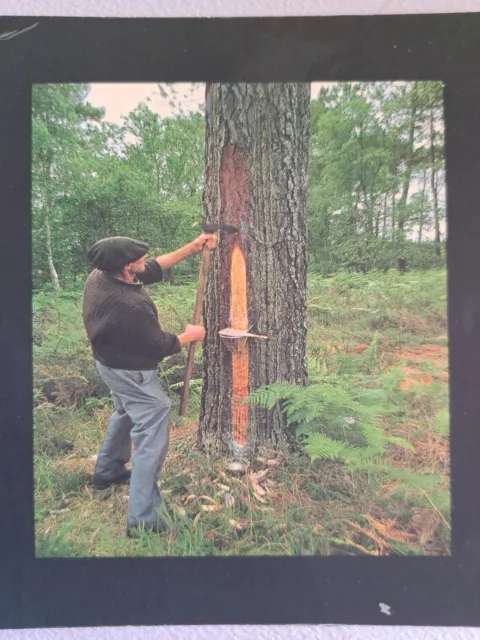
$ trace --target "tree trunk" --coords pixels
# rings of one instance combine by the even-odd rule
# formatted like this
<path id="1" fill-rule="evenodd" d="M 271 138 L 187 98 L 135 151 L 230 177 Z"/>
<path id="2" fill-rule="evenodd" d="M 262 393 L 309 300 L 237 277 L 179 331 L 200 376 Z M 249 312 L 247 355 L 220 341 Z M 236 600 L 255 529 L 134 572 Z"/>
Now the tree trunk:
<path id="1" fill-rule="evenodd" d="M 393 267 L 395 260 L 396 235 L 396 192 L 394 188 L 392 195 L 391 223 L 391 237 L 390 235 L 391 241 L 390 245 L 391 247 L 391 267 Z"/>
<path id="2" fill-rule="evenodd" d="M 59 291 L 60 288 L 58 276 L 53 260 L 52 244 L 51 239 L 50 216 L 52 209 L 53 202 L 52 193 L 52 165 L 50 161 L 46 168 L 46 181 L 45 185 L 46 189 L 46 199 L 44 203 L 44 222 L 46 245 L 47 262 L 49 271 L 50 279 L 55 291 Z"/>
<path id="3" fill-rule="evenodd" d="M 425 169 L 423 172 L 423 182 L 420 208 L 419 225 L 418 242 L 421 243 L 422 239 L 423 226 L 425 222 L 426 217 L 425 204 L 426 182 L 427 178 L 427 173 Z"/>
<path id="4" fill-rule="evenodd" d="M 386 238 L 387 215 L 387 213 L 388 194 L 386 193 L 385 193 L 383 215 L 382 237 L 382 238 Z"/>
<path id="5" fill-rule="evenodd" d="M 406 152 L 405 167 L 402 184 L 402 194 L 399 203 L 398 226 L 398 230 L 403 232 L 406 215 L 406 208 L 411 177 L 413 168 L 414 148 L 416 117 L 417 110 L 415 96 L 412 95 L 411 110 L 410 114 L 408 143 Z M 412 94 L 415 91 L 412 88 Z"/>
<path id="6" fill-rule="evenodd" d="M 392 242 L 394 242 L 396 225 L 396 194 L 394 191 L 392 194 L 392 212 L 391 216 L 392 222 Z"/>
<path id="7" fill-rule="evenodd" d="M 163 283 L 174 284 L 175 281 L 174 278 L 172 269 L 165 269 L 163 272 Z"/>
<path id="8" fill-rule="evenodd" d="M 379 238 L 380 228 L 380 219 L 382 211 L 381 210 L 380 206 L 376 205 L 375 218 L 375 238 Z"/>
<path id="9" fill-rule="evenodd" d="M 295 442 L 294 428 L 286 426 L 279 403 L 270 411 L 243 402 L 247 394 L 263 385 L 279 381 L 307 385 L 306 328 L 306 297 L 307 241 L 306 218 L 308 142 L 310 101 L 309 84 L 208 84 L 206 90 L 206 132 L 204 210 L 205 221 L 233 225 L 239 229 L 238 233 L 221 236 L 218 248 L 213 253 L 207 281 L 204 310 L 206 334 L 204 352 L 204 374 L 198 444 L 201 449 L 215 449 L 234 457 L 248 458 L 261 450 L 289 450 Z M 269 339 L 249 338 L 236 341 L 220 338 L 219 331 L 229 327 L 267 336 Z"/>
<path id="10" fill-rule="evenodd" d="M 441 257 L 440 240 L 440 222 L 439 218 L 438 195 L 436 180 L 435 153 L 434 142 L 434 120 L 433 107 L 431 107 L 430 112 L 430 150 L 431 172 L 431 186 L 433 197 L 434 223 L 435 227 L 434 252 L 436 256 Z"/>
<path id="11" fill-rule="evenodd" d="M 406 266 L 407 262 L 405 258 L 402 254 L 404 249 L 405 235 L 404 227 L 406 219 L 406 211 L 408 195 L 413 167 L 416 115 L 417 109 L 414 91 L 415 91 L 415 86 L 412 91 L 410 111 L 409 130 L 409 134 L 405 162 L 405 169 L 402 184 L 402 192 L 398 208 L 397 233 L 398 269 L 403 274 L 406 270 Z"/>

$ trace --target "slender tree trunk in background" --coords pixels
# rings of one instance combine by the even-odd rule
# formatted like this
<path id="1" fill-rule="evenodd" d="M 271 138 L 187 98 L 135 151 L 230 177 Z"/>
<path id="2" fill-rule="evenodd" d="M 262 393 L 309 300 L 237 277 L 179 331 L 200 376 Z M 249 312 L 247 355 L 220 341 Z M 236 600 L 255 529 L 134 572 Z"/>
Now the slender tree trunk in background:
<path id="1" fill-rule="evenodd" d="M 417 109 L 415 97 L 414 93 L 415 89 L 412 89 L 411 108 L 409 124 L 409 131 L 407 151 L 405 162 L 405 168 L 402 186 L 402 194 L 400 199 L 398 208 L 397 239 L 397 245 L 402 245 L 405 238 L 404 226 L 406 219 L 406 209 L 411 178 L 413 168 L 414 146 L 416 118 Z M 406 270 L 406 259 L 402 256 L 398 256 L 398 269 L 402 272 Z"/>
<path id="2" fill-rule="evenodd" d="M 373 237 L 374 233 L 373 212 L 373 198 L 371 203 L 369 203 L 368 198 L 367 191 L 366 187 L 362 184 L 363 199 L 365 220 L 366 236 L 369 238 Z"/>
<path id="3" fill-rule="evenodd" d="M 370 239 L 374 236 L 374 213 L 372 209 L 372 204 L 370 204 L 366 200 L 365 204 L 367 211 L 367 238 Z"/>
<path id="4" fill-rule="evenodd" d="M 60 288 L 58 275 L 54 264 L 53 257 L 51 236 L 50 217 L 52 210 L 53 201 L 52 190 L 52 164 L 50 160 L 45 169 L 46 179 L 45 185 L 46 189 L 46 198 L 44 204 L 44 222 L 46 245 L 47 260 L 50 279 L 55 291 L 59 291 Z"/>
<path id="5" fill-rule="evenodd" d="M 360 193 L 357 191 L 355 204 L 353 208 L 350 212 L 348 223 L 349 221 L 349 226 L 348 233 L 354 236 L 358 234 L 358 208 L 360 203 L 361 197 Z"/>
<path id="6" fill-rule="evenodd" d="M 156 154 L 154 156 L 154 162 L 156 179 L 157 189 L 157 195 L 159 198 L 160 194 L 160 174 L 159 161 Z"/>
<path id="7" fill-rule="evenodd" d="M 380 233 L 380 224 L 381 210 L 380 206 L 376 206 L 375 217 L 375 237 L 378 238 Z"/>
<path id="8" fill-rule="evenodd" d="M 49 271 L 50 279 L 55 291 L 59 291 L 60 288 L 58 276 L 54 265 L 51 244 L 51 234 L 48 209 L 46 207 L 44 215 L 44 221 L 46 237 L 46 241 L 47 259 Z"/>
<path id="9" fill-rule="evenodd" d="M 167 269 L 163 271 L 163 282 L 165 283 L 174 284 L 174 278 L 172 269 Z"/>
<path id="10" fill-rule="evenodd" d="M 310 86 L 306 84 L 206 84 L 206 129 L 204 215 L 205 222 L 219 222 L 239 227 L 239 233 L 221 237 L 218 248 L 213 252 L 207 282 L 204 311 L 206 333 L 204 353 L 204 374 L 198 444 L 201 449 L 213 449 L 241 458 L 247 458 L 262 450 L 289 450 L 295 442 L 294 428 L 286 426 L 280 406 L 268 411 L 242 402 L 249 393 L 265 384 L 282 381 L 305 385 L 307 380 L 306 335 L 306 299 L 307 241 L 306 216 L 308 141 L 310 106 Z M 219 336 L 219 331 L 228 327 L 248 329 L 269 339 L 248 338 L 238 350 Z"/>
<path id="11" fill-rule="evenodd" d="M 110 236 L 110 222 L 103 206 L 101 206 L 98 212 L 99 217 L 101 221 L 103 238 L 104 237 L 106 237 Z"/>
<path id="12" fill-rule="evenodd" d="M 430 109 L 430 150 L 431 172 L 431 186 L 433 197 L 434 221 L 435 228 L 434 251 L 436 256 L 441 257 L 440 239 L 440 222 L 439 218 L 438 195 L 436 180 L 435 155 L 434 140 L 434 119 L 433 106 Z"/>
<path id="13" fill-rule="evenodd" d="M 395 189 L 392 194 L 392 198 L 391 221 L 391 240 L 390 244 L 391 248 L 391 267 L 392 269 L 395 261 L 396 232 L 396 194 Z"/>
<path id="14" fill-rule="evenodd" d="M 422 239 L 423 226 L 425 221 L 425 195 L 426 189 L 427 173 L 425 169 L 423 172 L 423 183 L 422 188 L 421 205 L 420 210 L 419 227 L 418 242 L 421 243 Z"/>
<path id="15" fill-rule="evenodd" d="M 402 193 L 399 203 L 398 230 L 403 230 L 406 216 L 406 208 L 413 166 L 414 146 L 414 141 L 416 118 L 416 105 L 414 101 L 411 107 L 411 111 L 409 125 L 409 134 L 407 150 L 405 161 L 405 170 L 402 183 Z"/>
<path id="16" fill-rule="evenodd" d="M 396 220 L 396 194 L 394 191 L 392 194 L 392 217 L 391 215 L 392 221 L 392 240 L 393 242 L 395 236 Z"/>
<path id="17" fill-rule="evenodd" d="M 389 194 L 385 193 L 384 201 L 383 216 L 382 236 L 385 240 L 386 236 L 387 214 L 387 209 L 388 195 Z"/>

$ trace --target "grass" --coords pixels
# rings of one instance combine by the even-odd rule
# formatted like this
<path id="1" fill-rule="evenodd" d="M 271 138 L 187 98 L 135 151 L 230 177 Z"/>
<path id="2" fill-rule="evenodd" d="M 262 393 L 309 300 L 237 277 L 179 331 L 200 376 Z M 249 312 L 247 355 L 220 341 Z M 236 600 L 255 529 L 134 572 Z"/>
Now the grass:
<path id="1" fill-rule="evenodd" d="M 311 460 L 303 448 L 289 457 L 273 454 L 269 459 L 257 459 L 241 471 L 230 470 L 228 461 L 202 455 L 194 448 L 199 406 L 199 386 L 192 388 L 187 416 L 178 418 L 179 396 L 172 381 L 183 369 L 181 364 L 164 364 L 160 374 L 172 400 L 171 446 L 162 477 L 165 517 L 170 523 L 169 531 L 161 535 L 144 533 L 134 539 L 125 538 L 125 521 L 128 504 L 128 486 L 95 491 L 90 482 L 95 460 L 113 406 L 96 373 L 81 322 L 81 291 L 58 294 L 38 293 L 34 295 L 34 365 L 35 405 L 34 420 L 36 555 L 41 557 L 251 555 L 378 555 L 395 554 L 448 555 L 450 535 L 448 417 L 448 367 L 445 269 L 403 274 L 339 274 L 330 278 L 309 276 L 307 304 L 309 370 L 311 381 L 326 376 L 340 384 L 348 375 L 360 392 L 388 379 L 392 371 L 399 372 L 391 389 L 402 409 L 382 418 L 382 431 L 409 442 L 410 448 L 393 445 L 388 449 L 388 466 L 411 474 L 411 481 L 367 467 L 353 474 L 340 460 Z M 166 330 L 178 333 L 189 320 L 196 292 L 194 285 L 158 286 L 150 291 L 159 308 L 160 321 Z M 49 400 L 45 394 L 54 384 L 55 396 Z M 197 349 L 196 360 L 201 363 L 201 349 Z"/>

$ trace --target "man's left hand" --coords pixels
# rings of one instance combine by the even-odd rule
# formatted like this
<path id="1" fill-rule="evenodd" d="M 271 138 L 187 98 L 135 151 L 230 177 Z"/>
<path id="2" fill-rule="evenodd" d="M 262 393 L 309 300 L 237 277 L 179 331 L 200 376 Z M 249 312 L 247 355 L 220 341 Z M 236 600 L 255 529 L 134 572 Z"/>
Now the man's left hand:
<path id="1" fill-rule="evenodd" d="M 216 248 L 217 242 L 217 235 L 215 234 L 203 233 L 195 239 L 193 242 L 199 253 L 202 250 L 205 244 L 210 249 Z"/>

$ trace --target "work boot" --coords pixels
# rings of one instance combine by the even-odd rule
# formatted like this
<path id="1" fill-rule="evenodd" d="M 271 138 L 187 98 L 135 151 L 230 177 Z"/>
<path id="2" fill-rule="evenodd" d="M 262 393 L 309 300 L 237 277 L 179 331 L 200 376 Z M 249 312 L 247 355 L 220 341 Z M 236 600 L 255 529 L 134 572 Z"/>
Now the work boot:
<path id="1" fill-rule="evenodd" d="M 120 475 L 115 478 L 111 479 L 104 479 L 94 476 L 93 480 L 93 484 L 94 488 L 102 490 L 102 489 L 106 489 L 113 485 L 118 485 L 127 484 L 130 482 L 131 470 L 126 468 Z"/>
<path id="2" fill-rule="evenodd" d="M 160 520 L 156 523 L 151 524 L 143 523 L 135 525 L 127 525 L 126 536 L 130 538 L 134 538 L 138 536 L 142 531 L 156 533 L 160 534 L 168 531 L 168 525 L 162 520 Z"/>

